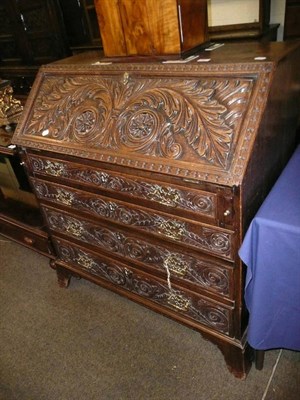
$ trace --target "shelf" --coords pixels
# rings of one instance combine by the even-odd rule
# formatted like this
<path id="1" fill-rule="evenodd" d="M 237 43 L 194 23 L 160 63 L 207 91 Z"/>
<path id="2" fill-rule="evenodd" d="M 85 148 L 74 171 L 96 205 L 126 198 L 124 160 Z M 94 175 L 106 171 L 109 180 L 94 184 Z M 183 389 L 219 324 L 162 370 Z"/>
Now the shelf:
<path id="1" fill-rule="evenodd" d="M 0 197 L 0 220 L 5 219 L 13 221 L 17 221 L 17 224 L 24 225 L 28 226 L 35 229 L 43 229 L 44 225 L 41 214 L 39 209 L 25 204 L 21 202 L 6 198 L 2 199 Z"/>
<path id="2" fill-rule="evenodd" d="M 17 146 L 11 147 L 11 142 L 13 127 L 11 132 L 6 130 L 2 127 L 0 130 L 0 154 L 3 160 L 3 168 L 1 171 L 0 194 L 0 234 L 5 237 L 27 247 L 48 257 L 53 257 L 46 230 L 44 225 L 42 216 L 36 199 L 34 195 L 30 190 L 30 187 L 23 168 L 21 167 Z"/>

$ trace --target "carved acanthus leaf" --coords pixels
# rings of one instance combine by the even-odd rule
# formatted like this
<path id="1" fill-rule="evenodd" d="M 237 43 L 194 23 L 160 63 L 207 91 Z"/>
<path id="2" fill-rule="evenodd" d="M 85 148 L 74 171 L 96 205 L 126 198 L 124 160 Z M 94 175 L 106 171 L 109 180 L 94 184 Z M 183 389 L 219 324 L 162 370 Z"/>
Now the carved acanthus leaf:
<path id="1" fill-rule="evenodd" d="M 204 79 L 180 79 L 160 78 L 152 79 L 132 78 L 125 86 L 120 78 L 104 77 L 76 77 L 56 79 L 50 77 L 44 80 L 40 96 L 36 101 L 33 113 L 26 130 L 26 135 L 45 136 L 50 139 L 86 144 L 90 147 L 110 149 L 143 154 L 150 156 L 190 161 L 191 154 L 197 160 L 226 168 L 235 133 L 235 129 L 242 119 L 246 103 L 249 99 L 249 79 L 242 82 L 237 80 L 223 81 Z"/>

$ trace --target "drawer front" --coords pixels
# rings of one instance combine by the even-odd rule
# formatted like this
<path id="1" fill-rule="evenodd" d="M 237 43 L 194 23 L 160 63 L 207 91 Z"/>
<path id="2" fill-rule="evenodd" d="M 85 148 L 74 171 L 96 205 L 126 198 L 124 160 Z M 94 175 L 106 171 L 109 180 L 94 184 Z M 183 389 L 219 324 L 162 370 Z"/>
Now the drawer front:
<path id="1" fill-rule="evenodd" d="M 5 219 L 1 218 L 0 223 L 0 234 L 13 240 L 23 245 L 49 257 L 51 256 L 51 252 L 49 246 L 48 238 L 46 234 L 44 236 L 40 235 L 33 231 L 23 228 L 20 224 L 16 225 L 15 223 Z"/>
<path id="2" fill-rule="evenodd" d="M 108 282 L 143 299 L 143 303 L 155 303 L 163 307 L 174 311 L 187 319 L 207 326 L 213 329 L 228 335 L 231 333 L 232 321 L 232 307 L 226 307 L 219 303 L 173 285 L 171 287 L 166 281 L 127 267 L 121 263 L 98 255 L 57 238 L 54 238 L 54 244 L 61 260 L 65 263 L 75 267 L 75 271 L 81 271 L 89 276 L 96 277 Z"/>
<path id="3" fill-rule="evenodd" d="M 94 215 L 101 218 L 109 221 L 113 221 L 124 226 L 133 228 L 137 230 L 153 234 L 176 242 L 180 242 L 188 246 L 228 259 L 233 259 L 233 249 L 234 233 L 230 231 L 212 227 L 205 225 L 193 223 L 188 220 L 173 217 L 173 216 L 161 213 L 156 213 L 151 210 L 144 208 L 134 207 L 130 205 L 90 193 L 51 183 L 32 180 L 37 197 L 42 200 L 47 200 L 59 205 L 63 205 L 73 210 L 82 211 L 90 215 Z"/>
<path id="4" fill-rule="evenodd" d="M 151 203 L 157 207 L 168 209 L 174 209 L 178 212 L 197 214 L 198 218 L 202 217 L 213 222 L 217 220 L 218 216 L 218 194 L 201 190 L 197 190 L 150 180 L 145 178 L 131 176 L 106 170 L 79 164 L 58 160 L 29 155 L 28 158 L 32 172 L 36 174 L 53 177 L 57 177 L 66 183 L 79 184 L 104 190 L 112 195 L 123 196 L 125 200 L 139 202 L 143 200 Z M 232 211 L 232 197 L 227 192 L 221 195 L 221 202 L 224 207 L 223 212 L 227 211 L 224 217 L 220 216 L 225 223 L 230 224 Z"/>
<path id="5" fill-rule="evenodd" d="M 195 255 L 181 251 L 175 251 L 163 244 L 158 245 L 140 236 L 134 235 L 122 230 L 117 230 L 110 226 L 102 226 L 78 219 L 70 215 L 48 210 L 47 215 L 51 228 L 56 232 L 81 241 L 101 249 L 101 251 L 105 251 L 140 265 L 145 268 L 154 270 L 169 276 L 171 280 L 183 284 L 188 284 L 194 286 L 196 290 L 202 289 L 229 298 L 233 298 L 233 267 L 219 261 L 213 262 L 200 255 Z"/>

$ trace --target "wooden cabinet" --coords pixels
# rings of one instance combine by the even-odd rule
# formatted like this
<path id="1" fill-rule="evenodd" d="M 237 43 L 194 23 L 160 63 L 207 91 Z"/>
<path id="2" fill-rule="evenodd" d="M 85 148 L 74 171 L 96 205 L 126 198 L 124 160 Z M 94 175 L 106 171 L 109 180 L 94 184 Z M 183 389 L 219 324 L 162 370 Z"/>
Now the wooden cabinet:
<path id="1" fill-rule="evenodd" d="M 79 52 L 94 49 L 92 48 L 102 49 L 102 45 L 101 40 L 94 0 L 59 0 L 59 3 L 63 18 L 64 24 L 69 46 L 73 54 L 75 54 Z"/>
<path id="2" fill-rule="evenodd" d="M 44 225 L 37 201 L 31 190 L 27 177 L 23 168 L 21 159 L 16 146 L 11 143 L 12 136 L 14 128 L 23 110 L 23 108 L 20 101 L 15 99 L 10 82 L 6 81 L 0 80 L 0 234 L 37 251 L 45 255 L 50 256 L 51 252 L 47 232 L 43 229 Z"/>
<path id="3" fill-rule="evenodd" d="M 144 0 L 143 2 L 123 0 L 118 1 L 104 0 L 95 0 L 95 5 L 101 32 L 102 41 L 105 55 L 109 57 L 118 56 L 132 56 L 137 55 L 148 56 L 177 55 L 187 53 L 204 44 L 207 40 L 207 0 L 165 0 L 162 2 L 155 0 Z"/>
<path id="4" fill-rule="evenodd" d="M 32 249 L 50 258 L 52 255 L 52 247 L 49 241 L 39 206 L 35 196 L 32 192 L 29 182 L 22 165 L 22 160 L 17 148 L 11 144 L 12 132 L 8 133 L 4 129 L 0 128 L 0 234 L 24 246 Z"/>
<path id="5" fill-rule="evenodd" d="M 26 167 L 45 219 L 55 251 L 55 265 L 60 285 L 67 286 L 72 275 L 81 276 L 197 330 L 221 349 L 230 370 L 239 378 L 245 377 L 251 365 L 251 350 L 247 344 L 247 315 L 243 299 L 244 268 L 238 256 L 238 250 L 249 222 L 287 161 L 295 145 L 295 127 L 299 110 L 299 68 L 300 47 L 296 44 L 274 43 L 267 46 L 250 42 L 246 48 L 233 44 L 226 45 L 210 53 L 211 62 L 169 62 L 108 62 L 96 53 L 86 53 L 41 68 L 13 139 L 24 150 Z M 198 59 L 207 58 L 207 52 L 202 52 Z"/>
<path id="6" fill-rule="evenodd" d="M 0 76 L 11 81 L 16 95 L 28 95 L 37 72 L 40 65 L 48 63 L 87 49 L 102 48 L 99 29 L 93 0 L 2 0 L 0 6 Z"/>
<path id="7" fill-rule="evenodd" d="M 298 0 L 286 0 L 285 18 L 284 27 L 284 38 L 285 40 L 292 39 L 296 39 L 300 38 L 300 1 Z"/>
<path id="8" fill-rule="evenodd" d="M 35 77 L 39 65 L 47 63 L 70 55 L 62 17 L 57 0 L 2 0 L 0 7 L 0 18 L 1 22 L 0 37 L 0 48 L 1 52 L 0 67 L 0 73 L 1 77 L 11 80 L 16 93 L 28 93 Z"/>

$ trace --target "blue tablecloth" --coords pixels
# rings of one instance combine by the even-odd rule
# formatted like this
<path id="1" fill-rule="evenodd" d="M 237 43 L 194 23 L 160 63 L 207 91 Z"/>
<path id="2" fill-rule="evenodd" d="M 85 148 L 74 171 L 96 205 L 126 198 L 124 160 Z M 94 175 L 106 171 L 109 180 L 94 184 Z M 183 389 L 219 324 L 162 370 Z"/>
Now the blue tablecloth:
<path id="1" fill-rule="evenodd" d="M 245 236 L 239 255 L 247 267 L 245 290 L 245 299 L 249 314 L 248 342 L 254 349 L 263 350 L 274 348 L 285 348 L 293 350 L 300 350 L 300 146 L 299 146 L 253 220 Z"/>

